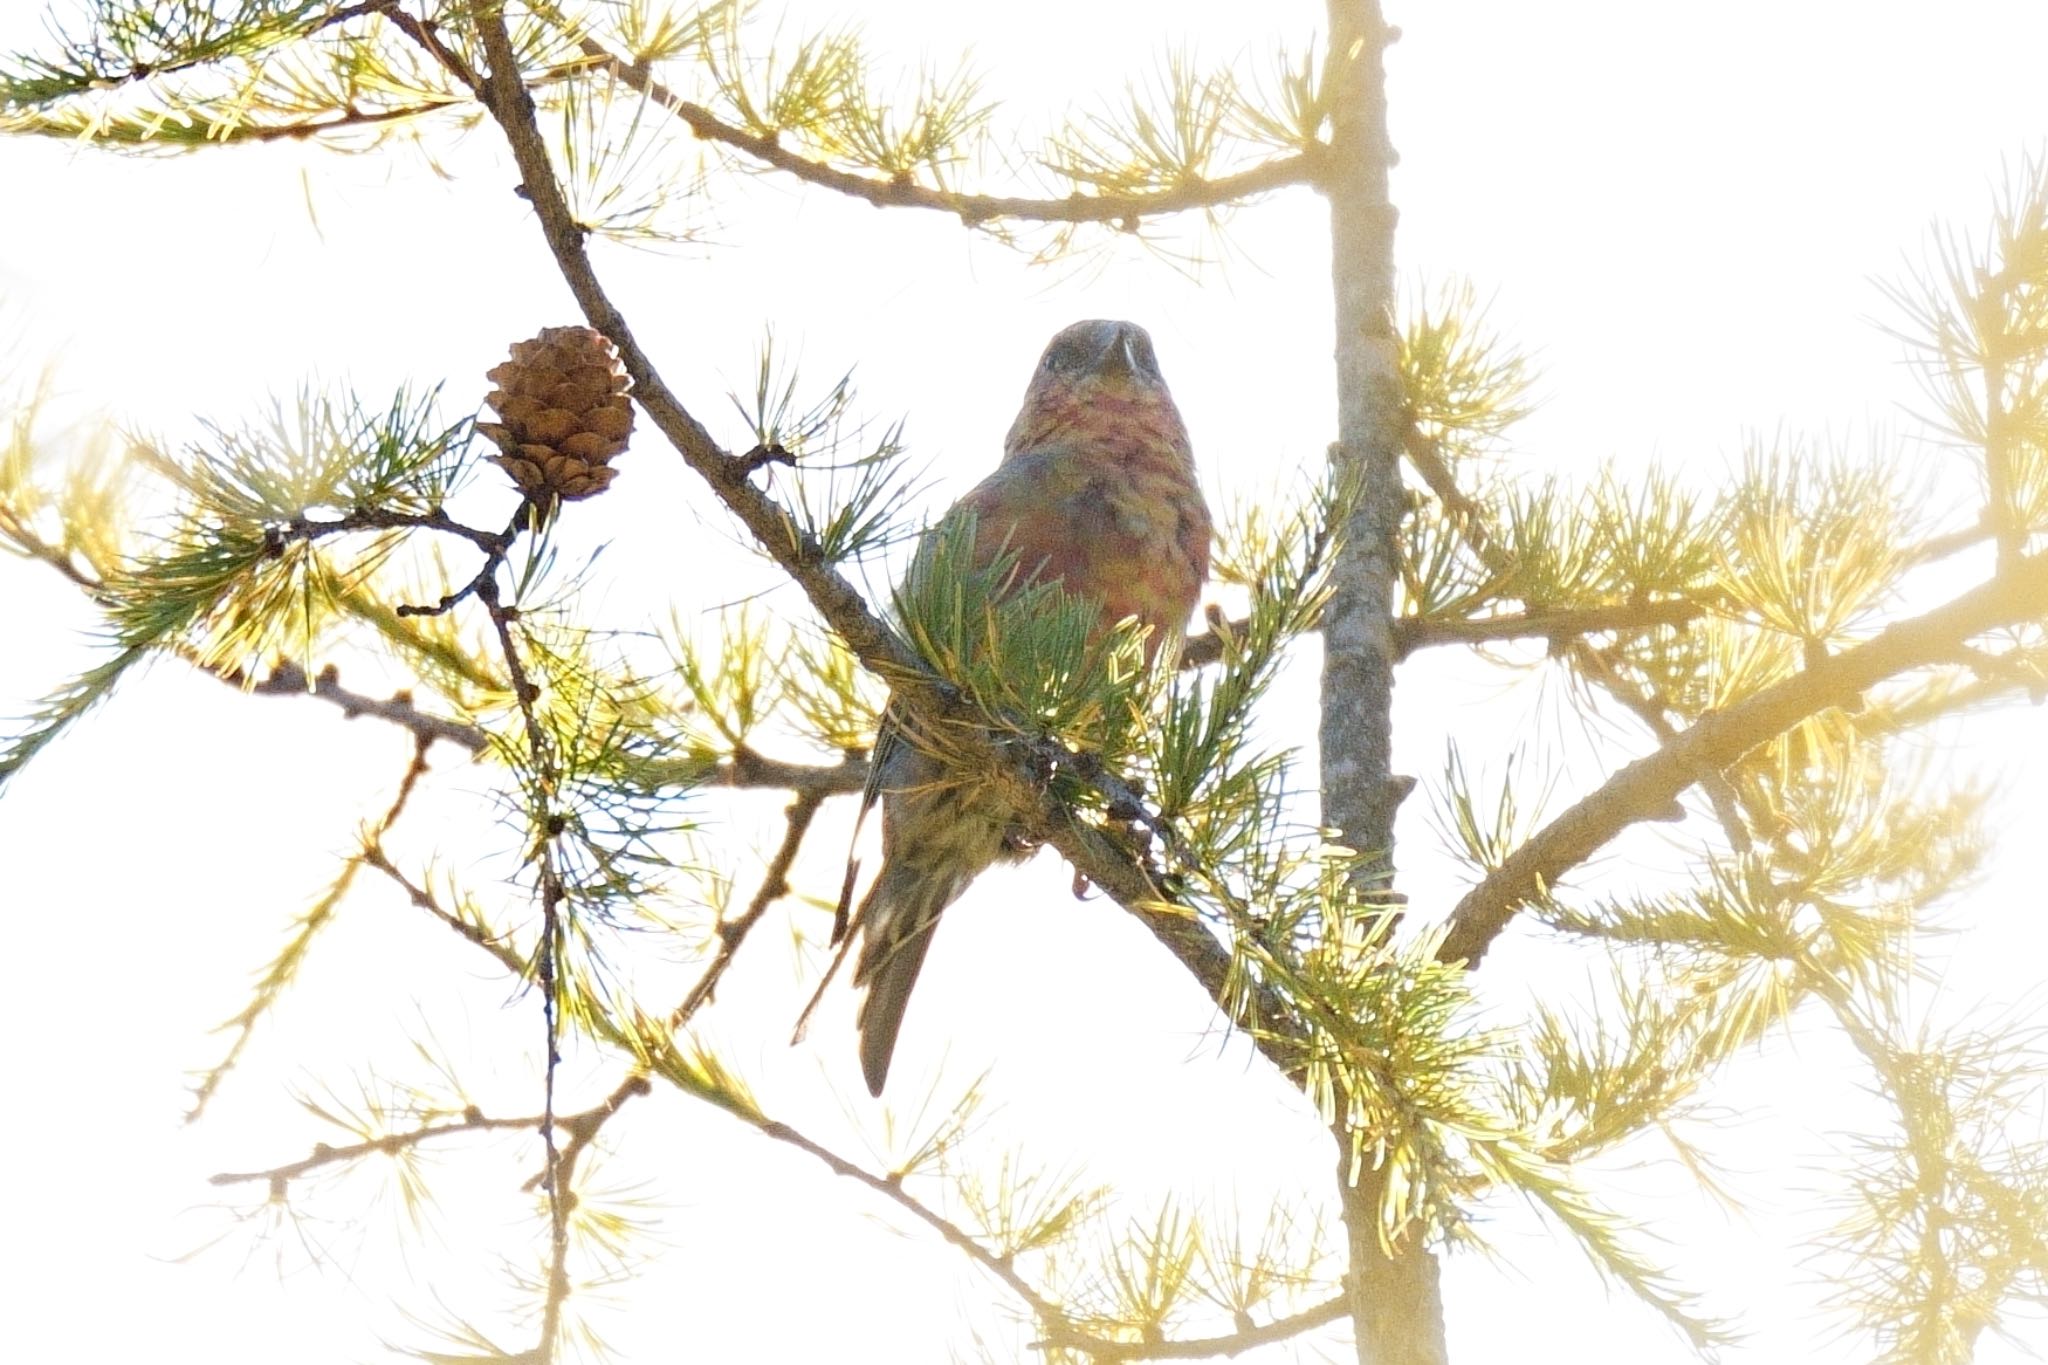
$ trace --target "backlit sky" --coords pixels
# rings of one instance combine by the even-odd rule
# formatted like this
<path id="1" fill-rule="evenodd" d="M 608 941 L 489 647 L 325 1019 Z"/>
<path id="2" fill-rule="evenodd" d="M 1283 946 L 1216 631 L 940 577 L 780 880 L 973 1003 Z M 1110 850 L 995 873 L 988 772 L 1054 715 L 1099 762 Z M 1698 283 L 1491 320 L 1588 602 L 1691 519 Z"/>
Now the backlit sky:
<path id="1" fill-rule="evenodd" d="M 459 1194 L 419 1234 L 370 1180 L 308 1207 L 373 1214 L 264 1242 L 222 1225 L 208 1172 L 288 1161 L 328 1138 L 282 1087 L 422 1078 L 408 1041 L 428 1032 L 458 1059 L 533 1043 L 536 1012 L 379 888 L 364 887 L 205 1125 L 179 1128 L 184 1077 L 218 1055 L 222 1020 L 404 766 L 405 741 L 307 702 L 248 699 L 169 664 L 132 683 L 0 797 L 0 900 L 11 924 L 13 1233 L 1 1251 L 34 1359 L 379 1361 L 385 1341 L 420 1341 L 389 1304 L 489 1315 L 497 1256 L 540 1244 L 509 1191 L 533 1159 L 521 1149 L 436 1168 Z M 1543 406 L 1516 434 L 1514 459 L 1533 470 L 1721 466 L 1753 431 L 1903 440 L 1903 459 L 1932 462 L 1876 281 L 1898 279 L 1937 221 L 1975 231 L 2005 173 L 2048 139 L 2048 8 L 2036 3 L 1393 4 L 1406 37 L 1389 55 L 1404 280 L 1471 279 L 1498 326 L 1538 358 Z M 66 404 L 177 436 L 197 413 L 231 420 L 312 376 L 378 396 L 402 380 L 445 381 L 452 414 L 474 401 L 507 342 L 574 314 L 490 135 L 444 150 L 441 175 L 407 149 L 353 158 L 285 146 L 131 161 L 46 142 L 0 141 L 0 384 L 54 358 Z M 1045 269 L 936 215 L 887 214 L 774 182 L 717 178 L 700 245 L 665 254 L 606 250 L 599 268 L 674 388 L 720 432 L 766 326 L 824 383 L 856 364 L 864 411 L 907 424 L 939 504 L 988 468 L 1043 339 L 1078 316 L 1130 317 L 1151 328 L 1216 502 L 1319 458 L 1331 426 L 1327 251 L 1321 203 L 1299 191 L 1237 214 L 1223 262 L 1190 277 L 1135 249 Z M 1133 1216 L 1173 1192 L 1209 1209 L 1327 1195 L 1327 1139 L 1113 906 L 1073 903 L 1052 857 L 985 884 L 948 917 L 907 1024 L 891 1099 L 952 1094 L 986 1068 L 1004 1104 L 988 1131 L 1127 1191 Z M 656 1099 L 615 1166 L 620 1184 L 653 1178 L 654 1259 L 597 1320 L 628 1360 L 906 1360 L 1013 1358 L 1027 1336 L 984 1307 L 1000 1293 L 876 1201 L 676 1100 Z M 1755 1332 L 1733 1362 L 1864 1358 L 1804 1310 L 1801 1197 L 1858 1108 L 1842 1047 L 1812 1037 L 1742 1065 L 1717 1099 L 1748 1121 L 1730 1163 L 1758 1179 L 1756 1208 L 1726 1214 L 1666 1170 L 1617 1170 L 1608 1195 L 1661 1224 L 1680 1277 Z M 1017 6 L 792 4 L 791 30 L 859 12 L 874 51 L 907 67 L 967 50 L 1017 127 L 1036 129 L 1182 42 L 1206 59 L 1252 61 L 1315 32 L 1320 6 L 1060 0 Z M 1445 1287 L 1454 1359 L 1686 1361 L 1684 1343 L 1513 1208 L 1490 1209 L 1502 1256 L 1453 1258 Z M 1955 918 L 1975 928 L 1935 962 L 1950 1007 L 2040 1017 L 2041 900 L 2030 862 L 2048 800 L 2048 724 L 2025 710 L 1944 738 L 1930 761 L 2000 784 L 2001 857 Z M 592 606 L 614 626 L 713 608 L 757 584 L 704 491 L 643 435 L 618 485 L 564 534 L 582 550 L 609 540 Z M 853 1072 L 848 1009 L 822 1014 L 803 1049 L 782 1047 L 804 980 L 786 930 L 763 931 L 726 985 L 711 1025 L 775 1111 L 856 1156 L 888 1141 Z M 1451 732 L 1484 759 L 1554 700 L 1534 677 L 1507 684 L 1430 659 L 1403 676 L 1401 770 L 1434 778 Z M 77 595 L 48 571 L 0 560 L 0 714 L 13 714 L 87 660 Z M 474 813 L 474 780 L 445 751 L 406 848 L 422 860 Z M 1404 814 L 1418 905 L 1454 893 L 1417 799 Z M 531 1071 L 473 1077 L 483 1107 L 510 1115 L 538 1105 Z M 844 834 L 835 820 L 814 839 L 798 888 L 829 895 Z M 0 6 L 0 47 L 36 42 L 35 5 Z M 731 839 L 773 838 L 772 806 L 734 817 Z M 1500 968 L 1546 988 L 1541 965 L 1504 951 Z M 1986 1342 L 1984 1362 L 2025 1359 L 2017 1343 Z M 2040 1321 L 2016 1323 L 2023 1344 L 2048 1349 Z M 187 1265 L 171 1260 L 226 1231 L 226 1241 Z M 649 968 L 657 1001 L 682 967 Z M 1306 671 L 1277 703 L 1308 705 Z"/>

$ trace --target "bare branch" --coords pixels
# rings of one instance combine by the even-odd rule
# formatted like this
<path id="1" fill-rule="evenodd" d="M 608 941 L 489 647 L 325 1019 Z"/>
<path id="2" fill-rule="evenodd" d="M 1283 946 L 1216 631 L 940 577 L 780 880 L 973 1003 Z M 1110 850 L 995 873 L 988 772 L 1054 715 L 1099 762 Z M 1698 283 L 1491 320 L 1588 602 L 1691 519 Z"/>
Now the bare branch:
<path id="1" fill-rule="evenodd" d="M 680 1030 L 701 1006 L 710 1000 L 718 984 L 746 937 L 774 903 L 789 892 L 788 875 L 825 794 L 800 790 L 786 812 L 786 829 L 780 846 L 765 870 L 761 884 L 745 912 L 737 919 L 722 922 L 716 927 L 721 946 L 703 974 L 670 1017 L 671 1030 Z"/>
<path id="2" fill-rule="evenodd" d="M 1577 608 L 1538 608 L 1493 616 L 1439 620 L 1410 617 L 1396 618 L 1391 624 L 1397 661 L 1421 649 L 1450 645 L 1487 643 L 1524 638 L 1544 639 L 1558 645 L 1586 635 L 1686 624 L 1708 613 L 1709 608 L 1700 602 L 1676 598 L 1642 602 L 1627 602 Z M 1188 670 L 1220 661 L 1224 636 L 1212 630 L 1189 638 L 1183 645 L 1178 666 Z M 1243 629 L 1242 620 L 1224 624 L 1224 633 Z"/>
<path id="3" fill-rule="evenodd" d="M 1453 644 L 1477 644 L 1521 638 L 1540 638 L 1558 644 L 1591 634 L 1652 629 L 1659 626 L 1682 625 L 1703 616 L 1708 609 L 1702 604 L 1681 598 L 1643 602 L 1628 602 L 1581 608 L 1541 608 L 1489 617 L 1436 621 L 1409 617 L 1392 622 L 1397 659 L 1420 649 Z"/>
<path id="4" fill-rule="evenodd" d="M 251 683 L 234 671 L 216 673 L 222 680 L 259 696 L 311 696 L 339 707 L 345 717 L 372 716 L 410 731 L 423 744 L 444 740 L 475 754 L 483 752 L 489 741 L 481 728 L 419 710 L 409 692 L 399 691 L 388 698 L 377 698 L 342 687 L 338 669 L 330 664 L 309 680 L 302 666 L 289 661 L 280 661 L 263 680 Z"/>
<path id="5" fill-rule="evenodd" d="M 428 116 L 455 106 L 456 100 L 426 102 L 377 110 L 349 110 L 337 115 L 298 122 L 260 125 L 244 124 L 234 130 L 233 141 L 240 143 L 262 143 L 313 139 L 327 134 L 355 129 L 373 128 Z"/>
<path id="6" fill-rule="evenodd" d="M 422 711 L 406 690 L 381 699 L 342 686 L 337 668 L 328 665 L 309 681 L 303 669 L 293 662 L 280 661 L 263 680 L 249 684 L 238 671 L 214 672 L 223 681 L 259 696 L 311 697 L 336 705 L 346 717 L 370 716 L 397 725 L 424 741 L 446 741 L 475 754 L 484 752 L 490 743 L 482 727 Z M 706 766 L 677 771 L 677 784 L 715 786 L 732 790 L 785 790 L 796 796 L 819 799 L 858 793 L 865 788 L 868 767 L 865 755 L 851 755 L 834 765 L 804 764 L 767 757 L 745 747 Z"/>
<path id="7" fill-rule="evenodd" d="M 443 907 L 429 890 L 413 881 L 397 868 L 379 842 L 368 842 L 362 852 L 362 863 L 382 874 L 402 890 L 415 907 L 427 912 L 467 941 L 491 954 L 505 970 L 515 976 L 523 976 L 526 961 L 514 947 L 493 937 L 480 925 Z"/>
<path id="8" fill-rule="evenodd" d="M 1591 678 L 1637 717 L 1660 743 L 1669 743 L 1676 735 L 1664 698 L 1654 692 L 1646 697 L 1614 669 L 1614 650 L 1602 652 L 1580 647 L 1575 656 Z M 1741 853 L 1749 852 L 1753 844 L 1741 797 L 1727 773 L 1712 773 L 1700 779 L 1732 848 Z M 1674 804 L 1660 818 L 1682 819 L 1684 811 Z"/>
<path id="9" fill-rule="evenodd" d="M 218 1172 L 208 1182 L 217 1186 L 264 1181 L 269 1185 L 272 1198 L 282 1199 L 291 1182 L 326 1167 L 343 1164 L 371 1155 L 391 1155 L 447 1137 L 480 1132 L 538 1128 L 540 1115 L 514 1118 L 492 1118 L 471 1107 L 460 1119 L 437 1123 L 340 1146 L 319 1143 L 302 1160 L 260 1170 Z"/>
<path id="10" fill-rule="evenodd" d="M 805 765 L 769 758 L 743 747 L 735 751 L 706 781 L 711 784 L 736 789 L 784 789 L 799 797 L 812 796 L 820 798 L 861 793 L 866 787 L 869 758 L 859 754 L 850 755 L 834 766 Z"/>
<path id="11" fill-rule="evenodd" d="M 1994 538 L 1989 525 L 1981 518 L 1978 522 L 1969 527 L 1931 537 L 1908 551 L 1904 557 L 1906 563 L 1914 565 L 1935 562 Z"/>
<path id="12" fill-rule="evenodd" d="M 1490 572 L 1504 574 L 1512 567 L 1506 551 L 1492 539 L 1486 528 L 1481 508 L 1457 485 L 1455 474 L 1444 460 L 1436 442 L 1410 424 L 1404 436 L 1404 454 L 1432 493 L 1450 514 L 1460 534 Z"/>
<path id="13" fill-rule="evenodd" d="M 1617 771 L 1602 786 L 1545 826 L 1458 902 L 1438 957 L 1476 964 L 1516 911 L 1630 825 L 1654 817 L 1691 784 L 1736 762 L 1746 753 L 1812 715 L 1850 700 L 1865 690 L 1902 673 L 1950 660 L 1965 640 L 1998 627 L 2048 617 L 2048 555 L 2019 559 L 2011 571 L 1925 614 L 1892 624 L 1867 642 L 1818 660 L 1799 673 L 1703 718 L 1651 754 Z"/>
<path id="14" fill-rule="evenodd" d="M 1107 1341 L 1079 1332 L 1053 1331 L 1039 1344 L 1083 1351 L 1096 1361 L 1194 1359 L 1235 1356 L 1249 1350 L 1287 1340 L 1346 1317 L 1348 1301 L 1341 1294 L 1305 1310 L 1263 1325 L 1247 1326 L 1225 1336 L 1130 1343 Z"/>
<path id="15" fill-rule="evenodd" d="M 260 1170 L 216 1173 L 208 1182 L 216 1186 L 256 1182 L 267 1182 L 273 1199 L 283 1199 L 291 1182 L 326 1167 L 344 1164 L 372 1155 L 393 1155 L 443 1138 L 479 1132 L 537 1129 L 546 1121 L 546 1114 L 509 1118 L 488 1116 L 472 1105 L 459 1118 L 338 1146 L 320 1143 L 302 1160 Z M 587 1110 L 559 1118 L 556 1123 L 570 1136 L 562 1151 L 561 1164 L 566 1172 L 603 1127 L 631 1098 L 649 1093 L 651 1087 L 645 1075 L 636 1072 L 628 1076 L 601 1101 Z"/>

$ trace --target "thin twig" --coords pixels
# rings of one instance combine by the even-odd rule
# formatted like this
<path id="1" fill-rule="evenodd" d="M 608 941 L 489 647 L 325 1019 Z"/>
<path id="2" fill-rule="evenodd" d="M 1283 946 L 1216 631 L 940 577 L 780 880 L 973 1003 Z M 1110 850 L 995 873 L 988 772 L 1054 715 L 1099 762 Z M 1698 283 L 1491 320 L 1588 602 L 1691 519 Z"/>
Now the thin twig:
<path id="1" fill-rule="evenodd" d="M 1591 634 L 1634 631 L 1686 624 L 1706 614 L 1709 608 L 1698 602 L 1681 598 L 1577 608 L 1537 608 L 1494 616 L 1440 621 L 1398 617 L 1392 624 L 1397 659 L 1421 649 L 1445 645 L 1490 643 L 1514 639 L 1537 638 L 1560 644 Z"/>
<path id="2" fill-rule="evenodd" d="M 381 843 L 368 843 L 362 851 L 362 863 L 385 876 L 403 891 L 414 906 L 430 914 L 467 941 L 491 954 L 506 971 L 516 977 L 523 977 L 527 961 L 514 947 L 490 934 L 483 926 L 443 907 L 428 889 L 408 878 L 392 861 Z"/>
<path id="3" fill-rule="evenodd" d="M 408 513 L 380 507 L 355 508 L 338 518 L 316 518 L 300 515 L 266 529 L 266 550 L 274 555 L 291 541 L 320 539 L 331 535 L 372 530 L 423 529 L 450 534 L 467 540 L 488 554 L 503 554 L 517 531 L 525 509 L 523 505 L 508 531 L 494 532 L 457 522 L 438 506 L 428 513 Z"/>
<path id="4" fill-rule="evenodd" d="M 676 1030 L 683 1028 L 702 1005 L 712 999 L 716 986 L 734 959 L 743 941 L 776 901 L 789 892 L 788 876 L 825 794 L 799 790 L 786 812 L 786 826 L 782 842 L 764 872 L 762 882 L 744 913 L 737 918 L 717 924 L 719 946 L 716 956 L 670 1017 L 670 1028 Z"/>
<path id="5" fill-rule="evenodd" d="M 1223 1336 L 1139 1342 L 1108 1341 L 1079 1331 L 1050 1330 L 1044 1341 L 1033 1344 L 1038 1347 L 1051 1346 L 1081 1351 L 1095 1361 L 1198 1359 L 1234 1356 L 1259 1347 L 1285 1341 L 1317 1328 L 1340 1320 L 1348 1314 L 1348 1300 L 1341 1294 L 1314 1306 L 1262 1325 L 1253 1325 Z"/>
<path id="6" fill-rule="evenodd" d="M 395 0 L 370 0 L 369 7 L 404 33 L 461 82 L 467 89 L 481 96 L 482 79 L 460 55 L 440 40 L 438 25 L 432 21 L 413 17 Z"/>
<path id="7" fill-rule="evenodd" d="M 219 1172 L 208 1183 L 219 1186 L 260 1181 L 269 1184 L 273 1198 L 283 1198 L 290 1183 L 325 1167 L 344 1164 L 372 1155 L 392 1155 L 443 1138 L 482 1132 L 535 1129 L 544 1122 L 545 1114 L 510 1118 L 488 1116 L 472 1106 L 458 1118 L 343 1145 L 316 1144 L 310 1154 L 301 1160 L 260 1170 Z M 563 1161 L 567 1167 L 596 1136 L 602 1127 L 631 1098 L 648 1093 L 651 1087 L 644 1075 L 633 1072 L 604 1099 L 589 1109 L 560 1119 L 558 1125 L 572 1136 L 564 1148 Z"/>
<path id="8" fill-rule="evenodd" d="M 268 124 L 240 123 L 225 134 L 223 140 L 246 144 L 255 144 L 310 139 L 337 132 L 375 127 L 439 113 L 465 102 L 452 97 L 446 100 L 432 100 L 417 104 L 374 110 L 347 109 L 337 115 L 294 123 Z"/>
<path id="9" fill-rule="evenodd" d="M 1978 358 L 1984 398 L 1983 430 L 1986 501 L 1980 521 L 1993 532 L 1997 547 L 1997 563 L 2001 572 L 2013 568 L 2024 551 L 2026 536 L 2016 517 L 2012 491 L 2015 452 L 2018 445 L 2017 428 L 2005 404 L 2005 358 L 1998 344 L 1985 344 Z M 1975 299 L 1975 332 L 1981 338 L 2001 338 L 2006 330 L 2006 312 L 2001 291 L 1989 287 Z"/>
<path id="10" fill-rule="evenodd" d="M 651 1083 L 644 1073 L 635 1070 L 627 1075 L 602 1101 L 588 1109 L 556 1120 L 559 1130 L 569 1135 L 559 1157 L 560 1178 L 566 1186 L 573 1187 L 575 1166 L 583 1153 L 592 1143 L 607 1122 L 619 1112 L 629 1100 L 651 1093 Z M 530 1191 L 546 1177 L 544 1171 L 525 1186 Z M 566 1269 L 558 1267 L 550 1279 L 566 1278 Z"/>
<path id="11" fill-rule="evenodd" d="M 387 698 L 377 698 L 342 687 L 338 668 L 330 664 L 309 680 L 300 664 L 280 660 L 262 680 L 250 683 L 236 670 L 215 672 L 222 680 L 256 695 L 314 697 L 338 707 L 346 718 L 369 716 L 397 725 L 424 742 L 445 741 L 475 754 L 485 751 L 489 741 L 482 728 L 419 710 L 409 691 L 400 691 Z"/>
<path id="12" fill-rule="evenodd" d="M 100 578 L 79 568 L 65 548 L 43 540 L 4 506 L 0 506 L 0 538 L 13 543 L 2 547 L 42 563 L 51 568 L 98 600 L 105 590 L 105 584 Z"/>
<path id="13" fill-rule="evenodd" d="M 349 718 L 368 716 L 394 724 L 423 739 L 448 742 L 473 753 L 483 753 L 490 741 L 482 727 L 423 711 L 406 690 L 383 699 L 343 687 L 338 669 L 329 664 L 309 681 L 298 664 L 281 660 L 262 680 L 251 683 L 237 670 L 206 670 L 234 687 L 260 696 L 311 697 L 338 707 Z M 658 786 L 712 786 L 733 790 L 775 790 L 822 798 L 858 793 L 865 789 L 868 767 L 866 755 L 852 754 L 833 765 L 803 764 L 764 756 L 744 747 L 728 755 L 662 768 L 654 775 L 663 777 Z"/>
<path id="14" fill-rule="evenodd" d="M 348 860 L 322 897 L 298 920 L 293 937 L 261 976 L 253 999 L 238 1015 L 220 1025 L 220 1031 L 233 1033 L 233 1039 L 222 1059 L 202 1075 L 192 1088 L 193 1102 L 183 1118 L 187 1124 L 197 1121 L 246 1048 L 260 1019 L 268 1012 L 290 980 L 297 957 L 331 917 L 349 891 L 366 858 L 362 854 Z M 414 751 L 393 797 L 383 814 L 363 831 L 364 847 L 374 847 L 397 822 L 428 768 L 427 756 L 431 741 L 416 737 Z"/>
<path id="15" fill-rule="evenodd" d="M 1615 669 L 1613 651 L 1601 652 L 1588 649 L 1578 659 L 1591 678 L 1642 722 L 1661 744 L 1674 740 L 1678 731 L 1669 718 L 1669 709 L 1657 695 L 1644 696 Z M 1701 773 L 1700 779 L 1731 846 L 1739 854 L 1749 854 L 1754 844 L 1744 812 L 1745 804 L 1726 772 Z M 1673 802 L 1674 818 L 1683 818 L 1683 809 Z"/>
<path id="16" fill-rule="evenodd" d="M 1643 602 L 1605 604 L 1591 607 L 1539 608 L 1491 616 L 1437 620 L 1411 616 L 1397 618 L 1391 623 L 1396 659 L 1403 659 L 1421 649 L 1444 646 L 1491 643 L 1517 639 L 1544 639 L 1558 645 L 1586 635 L 1688 624 L 1709 612 L 1707 605 L 1687 599 L 1677 598 Z M 1202 667 L 1222 660 L 1224 635 L 1241 632 L 1249 623 L 1240 618 L 1189 638 L 1183 645 L 1178 663 L 1183 670 Z"/>
<path id="17" fill-rule="evenodd" d="M 486 608 L 510 676 L 536 776 L 535 804 L 528 814 L 536 835 L 532 855 L 536 869 L 542 922 L 540 943 L 535 956 L 535 972 L 542 999 L 545 1042 L 543 1123 L 539 1126 L 546 1158 L 545 1185 L 551 1216 L 551 1270 L 540 1335 L 544 1350 L 552 1351 L 569 1290 L 566 1268 L 568 1201 L 561 1179 L 563 1167 L 554 1124 L 554 1103 L 559 1065 L 561 947 L 564 935 L 563 906 L 567 893 L 555 858 L 553 798 L 560 783 L 552 752 L 535 706 L 540 691 L 530 678 L 513 633 L 514 611 L 502 603 L 495 575 L 485 575 L 476 584 L 476 597 Z"/>
<path id="18" fill-rule="evenodd" d="M 535 1128 L 540 1117 L 491 1118 L 472 1107 L 459 1118 L 338 1146 L 318 1142 L 306 1158 L 274 1167 L 256 1170 L 217 1172 L 208 1182 L 216 1186 L 263 1181 L 269 1185 L 272 1198 L 283 1199 L 290 1183 L 325 1167 L 348 1163 L 370 1155 L 392 1155 L 443 1138 L 473 1133 Z"/>
<path id="19" fill-rule="evenodd" d="M 468 583 L 427 606 L 400 604 L 394 609 L 400 618 L 444 615 L 464 600 L 481 593 L 486 580 L 494 579 L 529 520 L 529 513 L 536 509 L 531 497 L 523 497 L 502 531 L 493 535 L 451 522 L 432 528 L 465 535 L 486 551 L 484 562 Z"/>

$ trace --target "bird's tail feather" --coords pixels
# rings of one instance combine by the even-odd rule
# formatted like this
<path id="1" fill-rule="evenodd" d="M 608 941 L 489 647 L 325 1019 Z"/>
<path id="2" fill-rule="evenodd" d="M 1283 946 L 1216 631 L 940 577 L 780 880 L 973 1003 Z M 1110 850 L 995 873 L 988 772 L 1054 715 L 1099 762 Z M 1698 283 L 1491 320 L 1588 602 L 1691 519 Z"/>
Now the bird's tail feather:
<path id="1" fill-rule="evenodd" d="M 870 1092 L 879 1097 L 884 1085 L 906 1006 L 925 957 L 939 915 L 965 888 L 965 880 L 933 874 L 930 870 L 887 863 L 862 904 L 857 921 L 866 924 L 865 939 L 855 973 L 855 984 L 865 983 L 869 990 L 858 1015 L 863 1073 Z"/>

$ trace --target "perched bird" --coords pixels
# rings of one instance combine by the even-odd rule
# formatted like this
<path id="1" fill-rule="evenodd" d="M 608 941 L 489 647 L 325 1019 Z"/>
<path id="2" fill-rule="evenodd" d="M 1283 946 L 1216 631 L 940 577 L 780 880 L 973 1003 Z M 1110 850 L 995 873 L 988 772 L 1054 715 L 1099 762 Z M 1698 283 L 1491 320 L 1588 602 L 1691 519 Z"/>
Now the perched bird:
<path id="1" fill-rule="evenodd" d="M 1100 602 L 1099 632 L 1130 616 L 1149 627 L 1148 654 L 1173 658 L 1207 572 L 1212 523 L 1197 484 L 1187 432 L 1160 373 L 1149 334 L 1130 322 L 1089 320 L 1062 329 L 1045 349 L 1005 441 L 1002 464 L 955 505 L 975 514 L 974 560 L 983 568 L 1004 552 L 1017 556 L 1012 584 L 1059 581 L 1070 595 Z M 880 1095 L 911 991 L 941 914 L 989 865 L 1026 856 L 1009 832 L 1010 814 L 963 784 L 945 784 L 943 770 L 886 715 L 872 764 L 868 800 L 882 803 L 883 863 L 849 927 L 862 938 L 854 981 L 868 990 L 859 1015 L 862 1068 L 871 1094 Z"/>

